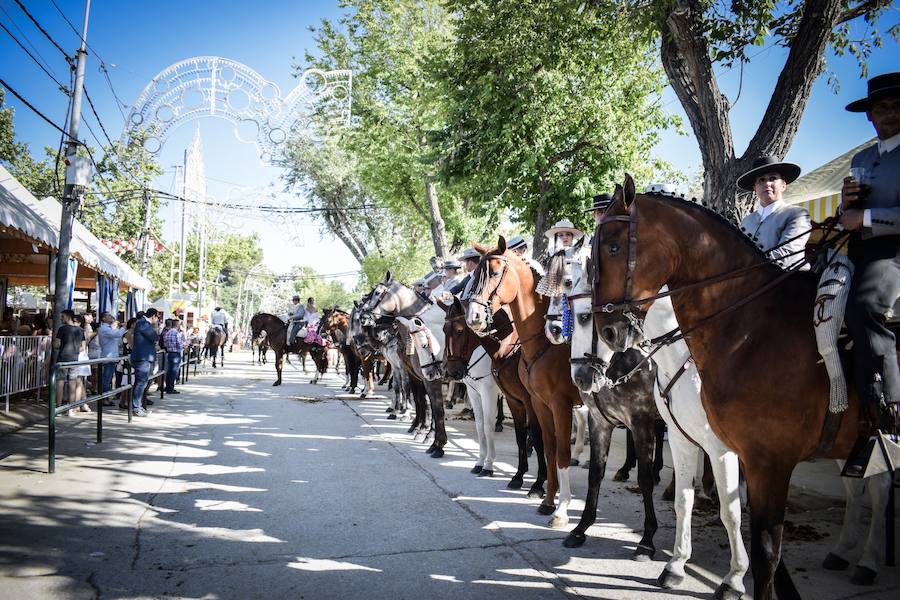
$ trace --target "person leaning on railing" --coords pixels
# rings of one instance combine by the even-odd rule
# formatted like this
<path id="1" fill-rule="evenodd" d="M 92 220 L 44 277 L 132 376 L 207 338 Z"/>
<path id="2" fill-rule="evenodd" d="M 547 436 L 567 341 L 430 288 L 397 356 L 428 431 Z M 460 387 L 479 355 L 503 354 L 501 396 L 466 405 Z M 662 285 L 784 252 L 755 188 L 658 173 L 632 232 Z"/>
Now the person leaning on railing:
<path id="1" fill-rule="evenodd" d="M 175 382 L 178 376 L 185 344 L 185 338 L 184 334 L 181 330 L 181 323 L 179 319 L 173 317 L 170 328 L 163 334 L 163 341 L 164 347 L 167 353 L 166 360 L 166 387 L 165 392 L 169 394 L 178 394 L 181 393 L 174 388 Z"/>
<path id="2" fill-rule="evenodd" d="M 133 415 L 138 416 L 148 416 L 142 405 L 143 396 L 148 384 L 152 368 L 155 362 L 158 337 L 156 327 L 158 316 L 158 311 L 151 307 L 135 322 L 133 334 L 133 343 L 131 353 L 131 362 L 135 378 L 132 396 Z"/>
<path id="3" fill-rule="evenodd" d="M 105 312 L 101 316 L 101 323 L 97 335 L 100 347 L 100 357 L 105 358 L 121 357 L 121 343 L 126 330 L 118 328 L 118 322 L 112 314 Z M 112 389 L 113 377 L 116 371 L 117 363 L 110 362 L 102 365 L 101 382 L 101 394 Z M 110 406 L 114 404 L 112 400 L 108 398 L 103 401 L 105 406 Z"/>
<path id="4" fill-rule="evenodd" d="M 74 325 L 75 314 L 71 309 L 62 310 L 61 317 L 62 324 L 53 342 L 54 347 L 57 351 L 57 362 L 74 362 L 79 360 L 79 355 L 86 347 L 83 328 Z M 63 400 L 67 405 L 77 401 L 84 395 L 83 379 L 79 374 L 80 367 L 65 367 L 60 369 L 59 379 L 57 381 L 57 397 Z M 74 410 L 69 410 L 69 416 L 73 416 Z"/>

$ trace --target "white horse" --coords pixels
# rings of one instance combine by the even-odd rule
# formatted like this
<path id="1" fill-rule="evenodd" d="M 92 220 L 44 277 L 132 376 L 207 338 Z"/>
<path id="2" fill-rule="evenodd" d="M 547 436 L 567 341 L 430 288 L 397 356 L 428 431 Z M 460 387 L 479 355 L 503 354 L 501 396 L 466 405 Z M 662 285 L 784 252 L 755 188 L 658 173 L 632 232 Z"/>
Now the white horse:
<path id="1" fill-rule="evenodd" d="M 658 410 L 668 427 L 670 444 L 675 470 L 675 508 L 677 520 L 673 555 L 656 581 L 661 587 L 671 588 L 680 584 L 685 578 L 685 565 L 691 555 L 691 517 L 694 498 L 694 475 L 697 469 L 697 443 L 710 457 L 720 501 L 720 517 L 727 531 L 731 553 L 730 569 L 714 597 L 739 600 L 745 591 L 743 579 L 749 566 L 749 559 L 740 533 L 741 515 L 738 458 L 712 431 L 702 404 L 700 378 L 686 345 L 682 340 L 661 348 L 654 356 L 657 367 L 657 388 L 654 395 Z M 592 365 L 581 362 L 571 364 L 573 381 L 584 391 L 595 391 L 610 382 L 595 368 L 595 364 L 608 364 L 614 353 L 603 343 L 598 344 L 593 322 L 590 278 L 583 263 L 577 262 L 572 265 L 572 276 L 575 293 L 571 301 L 572 321 L 572 358 L 594 355 L 600 362 Z M 644 330 L 647 338 L 654 338 L 678 327 L 671 301 L 666 298 L 654 302 L 645 318 Z"/>

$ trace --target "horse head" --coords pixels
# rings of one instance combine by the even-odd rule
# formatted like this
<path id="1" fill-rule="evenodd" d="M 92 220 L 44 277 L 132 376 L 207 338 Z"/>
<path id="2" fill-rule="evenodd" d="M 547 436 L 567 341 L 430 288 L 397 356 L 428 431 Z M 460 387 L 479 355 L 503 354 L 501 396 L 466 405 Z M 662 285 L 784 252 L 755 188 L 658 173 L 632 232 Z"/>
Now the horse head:
<path id="1" fill-rule="evenodd" d="M 530 270 L 529 266 L 507 250 L 505 237 L 499 236 L 497 247 L 491 251 L 476 245 L 475 248 L 483 255 L 472 275 L 472 283 L 468 295 L 469 305 L 466 312 L 466 323 L 475 333 L 484 334 L 490 330 L 494 315 L 504 306 L 513 302 L 518 295 L 520 284 L 520 273 L 523 269 Z"/>
<path id="2" fill-rule="evenodd" d="M 569 316 L 571 332 L 570 367 L 572 380 L 580 391 L 587 393 L 595 392 L 609 384 L 606 371 L 614 353 L 610 347 L 605 344 L 599 344 L 592 311 L 591 290 L 591 260 L 588 258 L 585 264 L 576 266 L 572 273 L 573 282 L 572 291 L 566 298 L 568 305 L 567 312 Z"/>
<path id="3" fill-rule="evenodd" d="M 463 302 L 458 297 L 454 297 L 448 309 L 443 329 L 445 337 L 445 348 L 444 369 L 449 378 L 456 380 L 461 380 L 465 377 L 468 364 L 475 349 L 479 344 L 479 339 L 466 324 L 466 309 Z"/>
<path id="4" fill-rule="evenodd" d="M 419 317 L 409 318 L 398 316 L 397 321 L 401 327 L 401 332 L 409 336 L 409 348 L 413 349 L 419 362 L 423 377 L 428 381 L 441 379 L 443 372 L 443 350 L 439 341 L 435 335 Z"/>
<path id="5" fill-rule="evenodd" d="M 545 336 L 554 344 L 562 344 L 568 341 L 570 334 L 566 329 L 563 317 L 567 307 L 565 298 L 572 295 L 576 276 L 580 277 L 584 269 L 584 265 L 590 256 L 590 248 L 582 245 L 583 237 L 574 247 L 562 249 L 555 254 L 551 260 L 546 274 L 537 285 L 536 291 L 542 295 L 548 296 L 550 300 L 545 317 Z"/>
<path id="6" fill-rule="evenodd" d="M 595 231 L 592 250 L 593 268 L 593 299 L 594 325 L 601 339 L 615 351 L 623 351 L 643 342 L 643 321 L 651 302 L 634 303 L 634 300 L 651 297 L 671 278 L 677 267 L 682 252 L 671 238 L 657 228 L 658 224 L 647 218 L 639 218 L 639 207 L 644 196 L 636 196 L 633 178 L 627 174 L 624 185 L 616 185 L 613 202 Z M 698 243 L 703 241 L 701 234 Z"/>

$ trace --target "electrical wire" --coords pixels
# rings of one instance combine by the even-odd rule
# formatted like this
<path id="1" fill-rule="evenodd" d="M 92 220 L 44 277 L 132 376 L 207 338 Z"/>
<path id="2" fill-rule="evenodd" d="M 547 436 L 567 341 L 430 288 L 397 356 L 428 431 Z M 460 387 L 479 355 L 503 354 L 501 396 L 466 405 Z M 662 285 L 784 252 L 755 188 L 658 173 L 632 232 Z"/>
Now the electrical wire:
<path id="1" fill-rule="evenodd" d="M 4 6 L 0 5 L 0 10 L 9 20 L 13 27 L 20 35 L 32 50 L 43 62 L 47 66 L 49 70 L 53 70 L 49 66 L 50 62 L 46 59 L 32 42 L 30 38 L 17 23 L 17 22 Z"/>
<path id="2" fill-rule="evenodd" d="M 0 21 L 0 26 L 9 36 L 42 71 L 55 83 L 63 93 L 67 95 L 71 94 L 71 91 L 57 79 L 41 61 L 31 53 L 17 37 Z"/>
<path id="3" fill-rule="evenodd" d="M 66 59 L 71 65 L 72 59 L 69 55 L 41 25 L 31 14 L 25 7 L 21 1 L 22 0 L 15 0 L 16 3 L 22 11 L 36 27 Z"/>
<path id="4" fill-rule="evenodd" d="M 71 141 L 77 144 L 83 145 L 80 141 L 70 135 L 61 127 L 54 122 L 22 96 L 4 80 L 0 77 L 0 84 L 15 97 L 34 113 L 48 124 L 70 140 Z"/>
<path id="5" fill-rule="evenodd" d="M 113 143 L 103 123 L 98 114 L 94 104 L 87 90 L 86 86 L 84 86 L 83 91 L 84 95 L 93 114 L 103 133 L 105 138 L 111 149 L 113 148 Z"/>

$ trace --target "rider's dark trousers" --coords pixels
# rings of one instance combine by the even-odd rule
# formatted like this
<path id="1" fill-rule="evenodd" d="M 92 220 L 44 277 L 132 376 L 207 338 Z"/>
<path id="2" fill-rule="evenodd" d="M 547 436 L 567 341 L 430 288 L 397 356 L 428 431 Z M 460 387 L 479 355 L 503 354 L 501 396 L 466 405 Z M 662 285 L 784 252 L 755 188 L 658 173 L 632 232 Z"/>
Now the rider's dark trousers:
<path id="1" fill-rule="evenodd" d="M 855 385 L 861 401 L 872 403 L 900 403 L 900 372 L 897 361 L 895 335 L 886 327 L 886 315 L 892 308 L 900 290 L 900 236 L 884 236 L 867 240 L 851 239 L 848 254 L 855 268 L 845 316 L 845 321 L 854 343 Z"/>

